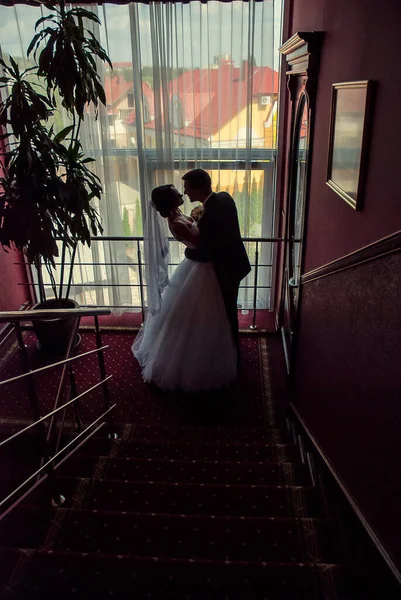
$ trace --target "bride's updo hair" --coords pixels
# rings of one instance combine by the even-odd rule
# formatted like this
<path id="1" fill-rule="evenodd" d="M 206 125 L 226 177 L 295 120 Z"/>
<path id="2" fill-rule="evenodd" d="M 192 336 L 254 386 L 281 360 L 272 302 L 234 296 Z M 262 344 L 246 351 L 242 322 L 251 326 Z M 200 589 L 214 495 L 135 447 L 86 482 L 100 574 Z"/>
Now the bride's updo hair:
<path id="1" fill-rule="evenodd" d="M 171 183 L 166 185 L 162 185 L 157 187 L 152 190 L 151 197 L 152 202 L 155 208 L 160 214 L 162 217 L 167 218 L 171 210 L 176 207 L 177 203 L 177 193 L 174 186 Z"/>

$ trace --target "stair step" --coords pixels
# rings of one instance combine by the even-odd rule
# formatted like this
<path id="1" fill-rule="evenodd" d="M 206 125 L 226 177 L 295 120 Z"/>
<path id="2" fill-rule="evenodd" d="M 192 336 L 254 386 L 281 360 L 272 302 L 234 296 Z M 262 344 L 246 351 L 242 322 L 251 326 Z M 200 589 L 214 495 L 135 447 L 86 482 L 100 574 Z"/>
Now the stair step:
<path id="1" fill-rule="evenodd" d="M 218 517 L 183 515 L 169 515 L 128 513 L 101 511 L 73 510 L 69 514 L 56 544 L 56 549 L 61 550 L 95 553 L 108 553 L 150 557 L 225 560 L 291 562 L 338 562 L 343 558 L 333 522 L 328 519 L 262 518 Z"/>
<path id="2" fill-rule="evenodd" d="M 57 476 L 64 477 L 70 476 L 73 477 L 88 477 L 92 476 L 101 457 L 94 455 L 80 454 L 76 453 L 69 458 L 57 468 L 56 472 Z"/>
<path id="3" fill-rule="evenodd" d="M 197 460 L 242 461 L 249 461 L 258 462 L 263 460 L 275 462 L 280 461 L 295 461 L 299 459 L 297 447 L 293 445 L 279 444 L 257 444 L 251 443 L 247 444 L 208 442 L 158 442 L 137 440 L 122 443 L 118 452 L 119 456 L 143 458 Z"/>
<path id="4" fill-rule="evenodd" d="M 130 439 L 165 442 L 166 441 L 194 441 L 210 442 L 261 443 L 270 444 L 279 443 L 282 436 L 281 432 L 277 429 L 268 429 L 264 427 L 193 427 L 154 425 L 134 425 L 131 434 Z"/>
<path id="5" fill-rule="evenodd" d="M 7 600 L 13 597 L 8 590 L 8 584 L 19 563 L 27 554 L 27 552 L 19 549 L 0 549 L 0 562 L 1 566 L 0 571 L 0 598 L 3 600 Z"/>
<path id="6" fill-rule="evenodd" d="M 311 517 L 323 516 L 316 488 L 300 487 L 218 485 L 163 483 L 104 480 L 94 481 L 86 502 L 86 507 L 99 510 L 116 510 L 151 513 L 174 514 L 202 514 L 230 516 L 282 516 Z"/>
<path id="7" fill-rule="evenodd" d="M 82 445 L 79 451 L 81 453 L 88 456 L 100 456 L 109 455 L 110 452 L 115 442 L 111 440 L 107 437 L 107 431 L 105 427 L 102 430 L 103 436 L 94 436 L 90 438 Z M 67 437 L 65 443 L 69 443 Z"/>
<path id="8" fill-rule="evenodd" d="M 33 555 L 17 600 L 37 600 L 50 597 L 47 592 L 55 593 L 58 600 L 87 600 L 92 597 L 101 600 L 113 598 L 120 600 L 170 599 L 179 600 L 243 600 L 248 597 L 257 600 L 317 600 L 336 597 L 321 594 L 322 580 L 330 578 L 332 586 L 337 585 L 344 590 L 344 582 L 349 583 L 350 571 L 343 565 L 282 563 L 266 563 L 171 559 L 160 559 L 110 555 L 39 551 Z M 337 597 L 343 600 L 362 600 L 356 588 Z"/>
<path id="9" fill-rule="evenodd" d="M 57 481 L 59 488 L 59 492 L 65 497 L 66 501 L 63 507 L 68 507 L 72 506 L 78 487 L 83 482 L 88 482 L 89 478 L 83 478 L 67 476 L 58 476 Z M 49 506 L 51 501 L 51 491 L 48 484 L 48 480 L 45 480 L 20 502 L 19 506 L 23 507 L 32 506 Z"/>
<path id="10" fill-rule="evenodd" d="M 56 469 L 57 478 L 64 480 L 69 479 L 67 487 L 62 483 L 62 494 L 70 498 L 74 487 L 76 485 L 75 478 L 87 478 L 92 476 L 100 458 L 95 456 L 91 456 L 78 454 L 75 454 L 70 457 Z M 25 462 L 10 462 L 7 471 L 1 471 L 2 477 L 0 483 L 0 499 L 4 498 L 9 494 L 29 476 L 40 467 L 40 461 L 29 461 Z M 49 495 L 49 489 L 46 481 L 40 485 L 26 498 L 22 501 L 21 505 L 48 503 Z"/>
<path id="11" fill-rule="evenodd" d="M 31 434 L 27 440 L 23 436 L 14 440 L 5 446 L 0 455 L 0 499 L 4 498 L 16 488 L 34 472 L 40 468 L 41 464 L 41 453 L 37 438 Z M 77 453 L 72 455 L 56 469 L 57 475 L 64 476 L 72 476 L 89 477 L 93 472 L 99 455 L 106 455 L 110 453 L 111 443 L 106 437 L 102 438 L 98 437 L 90 440 L 82 447 L 82 454 Z M 65 438 L 65 443 L 68 443 L 69 439 Z"/>
<path id="12" fill-rule="evenodd" d="M 41 454 L 40 447 L 41 449 L 38 433 L 34 428 L 24 434 L 8 443 L 3 447 L 1 455 L 2 460 L 6 458 L 15 460 L 19 458 L 26 459 L 28 456 L 32 458 L 36 456 L 40 458 Z M 88 439 L 83 446 L 85 454 L 108 454 L 113 442 L 107 436 L 107 431 L 104 427 L 99 434 Z M 15 427 L 15 431 L 11 430 L 6 434 L 0 435 L 0 441 L 3 441 L 13 434 L 25 427 L 27 423 L 23 423 Z M 70 433 L 70 427 L 61 435 L 61 442 L 65 445 L 71 440 Z M 74 435 L 77 435 L 77 430 Z"/>
<path id="13" fill-rule="evenodd" d="M 102 478 L 144 481 L 204 483 L 240 484 L 297 485 L 307 485 L 311 482 L 307 468 L 301 464 L 286 462 L 279 463 L 269 462 L 250 462 L 242 461 L 232 462 L 192 460 L 168 460 L 125 458 L 111 458 Z"/>
<path id="14" fill-rule="evenodd" d="M 43 544 L 51 523 L 56 514 L 56 509 L 51 507 L 23 506 L 20 505 L 8 514 L 0 523 L 0 544 L 2 547 L 25 548 L 33 549 L 37 548 Z"/>

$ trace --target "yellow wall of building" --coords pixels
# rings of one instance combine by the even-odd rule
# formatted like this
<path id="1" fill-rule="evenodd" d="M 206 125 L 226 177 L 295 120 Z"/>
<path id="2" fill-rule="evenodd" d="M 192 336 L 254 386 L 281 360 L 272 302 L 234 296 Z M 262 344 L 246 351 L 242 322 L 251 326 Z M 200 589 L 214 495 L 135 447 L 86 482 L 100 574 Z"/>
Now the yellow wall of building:
<path id="1" fill-rule="evenodd" d="M 254 101 L 252 107 L 252 128 L 253 132 L 252 136 L 253 142 L 252 146 L 256 148 L 275 148 L 276 144 L 277 114 L 275 113 L 271 119 L 270 126 L 266 128 L 264 124 L 272 109 L 272 105 L 260 106 L 259 101 Z M 247 109 L 245 108 L 237 115 L 218 132 L 211 140 L 211 145 L 214 146 L 241 148 L 246 146 L 246 137 Z M 212 182 L 214 189 L 218 189 L 223 191 L 227 191 L 232 194 L 235 186 L 235 181 L 237 178 L 237 184 L 240 191 L 246 186 L 250 190 L 254 178 L 258 185 L 263 175 L 263 171 L 254 170 L 246 181 L 246 171 L 219 170 L 221 171 L 211 171 Z"/>
<path id="2" fill-rule="evenodd" d="M 271 123 L 269 127 L 265 127 L 265 123 L 272 109 L 272 105 L 261 106 L 258 101 L 255 100 L 252 105 L 252 122 L 251 126 L 252 130 L 253 147 L 262 148 L 264 147 L 269 148 L 275 147 L 275 127 L 276 121 L 275 117 L 271 119 Z M 248 109 L 245 107 L 236 115 L 211 138 L 211 146 L 222 145 L 226 141 L 225 147 L 246 147 L 246 134 L 248 114 Z"/>

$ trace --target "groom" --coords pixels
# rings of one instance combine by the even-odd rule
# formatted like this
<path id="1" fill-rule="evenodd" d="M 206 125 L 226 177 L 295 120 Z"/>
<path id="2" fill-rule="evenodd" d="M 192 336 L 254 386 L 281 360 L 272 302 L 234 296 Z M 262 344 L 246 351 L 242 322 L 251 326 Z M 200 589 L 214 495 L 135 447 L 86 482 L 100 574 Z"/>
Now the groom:
<path id="1" fill-rule="evenodd" d="M 239 351 L 237 299 L 240 282 L 251 270 L 249 260 L 241 237 L 236 206 L 232 197 L 226 192 L 214 193 L 211 188 L 211 179 L 209 174 L 201 169 L 195 169 L 186 173 L 182 178 L 184 182 L 184 192 L 189 198 L 191 202 L 201 202 L 204 209 L 203 214 L 199 221 L 198 226 L 200 233 L 200 243 L 198 248 L 194 249 L 186 248 L 185 255 L 189 259 L 201 262 L 212 261 L 220 285 L 225 306 L 233 334 L 237 350 Z"/>

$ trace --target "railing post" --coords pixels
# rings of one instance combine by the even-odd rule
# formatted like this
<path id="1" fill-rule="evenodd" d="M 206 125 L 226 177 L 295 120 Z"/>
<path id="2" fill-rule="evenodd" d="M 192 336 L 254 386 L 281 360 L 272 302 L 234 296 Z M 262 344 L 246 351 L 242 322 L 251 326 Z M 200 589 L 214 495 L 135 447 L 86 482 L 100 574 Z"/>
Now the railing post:
<path id="1" fill-rule="evenodd" d="M 40 407 L 36 391 L 33 375 L 28 375 L 25 379 L 28 396 L 34 420 L 38 420 L 41 416 L 40 411 Z M 29 357 L 26 346 L 24 342 L 20 323 L 16 322 L 14 325 L 16 332 L 18 342 L 18 346 L 21 353 L 24 371 L 28 372 L 32 371 L 31 365 Z"/>
<path id="2" fill-rule="evenodd" d="M 0 501 L 0 507 L 8 502 L 10 498 L 25 487 L 28 482 L 37 480 L 30 489 L 12 506 L 15 506 L 45 478 L 41 474 L 45 473 L 51 496 L 52 505 L 57 507 L 65 503 L 65 497 L 59 492 L 59 484 L 54 467 L 55 461 L 59 455 L 101 419 L 107 415 L 110 428 L 114 426 L 109 414 L 116 404 L 111 406 L 108 394 L 107 382 L 103 381 L 78 396 L 74 374 L 70 364 L 74 359 L 71 355 L 80 320 L 80 315 L 89 312 L 93 317 L 94 311 L 71 309 L 64 311 L 60 309 L 56 311 L 52 310 L 33 311 L 31 316 L 20 311 L 0 312 L 0 322 L 10 323 L 16 332 L 21 358 L 23 373 L 0 382 L 1 386 L 24 378 L 33 417 L 33 422 L 28 426 L 1 443 L 3 445 L 31 428 L 35 428 L 38 433 L 36 441 L 37 445 L 36 451 L 39 455 L 41 462 L 40 468 L 29 477 L 4 499 Z M 65 360 L 32 370 L 30 358 L 22 333 L 21 321 L 53 317 L 55 313 L 60 313 L 65 316 L 76 316 Z M 41 409 L 39 399 L 36 392 L 35 373 L 63 364 L 63 369 L 53 411 L 44 417 L 41 417 Z M 99 385 L 103 385 L 106 406 L 107 410 L 88 427 L 84 430 L 79 412 L 78 403 L 79 398 Z M 75 415 L 79 433 L 66 447 L 58 451 L 61 436 L 63 431 L 67 408 L 69 404 L 74 404 Z M 111 379 L 105 377 L 105 366 L 97 314 L 110 314 L 110 310 L 95 310 L 97 348 L 83 354 L 98 353 L 100 368 L 104 379 Z M 75 397 L 64 406 L 58 408 L 59 401 L 63 393 L 67 368 L 70 376 L 70 389 Z M 62 410 L 62 420 L 57 440 L 55 430 L 55 415 Z M 49 418 L 50 421 L 47 428 L 44 422 Z M 56 454 L 53 453 L 53 446 L 56 446 Z M 117 435 L 113 433 L 112 437 L 117 440 Z M 96 430 L 101 429 L 102 423 Z"/>
<path id="3" fill-rule="evenodd" d="M 67 373 L 68 368 L 68 364 L 66 362 L 63 366 L 62 373 L 60 379 L 57 393 L 54 405 L 54 409 L 58 408 L 59 403 L 64 391 L 65 382 L 65 378 Z M 66 358 L 70 357 L 73 349 L 77 334 L 80 321 L 80 318 L 77 318 L 72 329 L 66 354 Z M 48 431 L 47 436 L 47 440 L 50 441 L 53 435 L 54 423 L 54 417 L 51 417 Z"/>
<path id="4" fill-rule="evenodd" d="M 26 376 L 26 384 L 28 396 L 34 420 L 39 420 L 41 416 L 40 406 L 37 395 L 33 375 Z M 50 487 L 53 505 L 58 506 L 64 503 L 65 499 L 59 491 L 55 473 L 51 464 L 46 470 Z M 28 372 L 32 370 L 28 353 L 24 342 L 20 322 L 14 324 L 16 330 L 18 345 L 22 355 L 25 371 Z M 49 441 L 47 438 L 46 429 L 43 422 L 39 424 L 39 429 L 38 433 L 39 437 L 40 451 L 43 457 L 48 458 L 51 454 L 49 450 Z"/>
<path id="5" fill-rule="evenodd" d="M 99 367 L 102 379 L 106 379 L 106 370 L 103 350 L 101 349 L 102 347 L 101 335 L 99 325 L 99 321 L 98 316 L 94 315 L 95 329 L 95 333 L 96 343 L 98 350 L 98 357 Z M 104 403 L 106 410 L 110 408 L 111 404 L 110 399 L 110 395 L 107 381 L 104 381 L 102 384 Z M 114 421 L 112 417 L 110 411 L 107 415 L 107 418 L 110 432 L 108 436 L 112 439 L 117 439 L 117 435 L 115 429 Z"/>
<path id="6" fill-rule="evenodd" d="M 72 283 L 73 271 L 73 267 L 75 263 L 75 258 L 77 247 L 77 243 L 75 243 L 71 257 L 70 262 L 70 269 L 66 293 L 66 297 L 68 300 L 69 296 L 70 290 Z"/>
<path id="7" fill-rule="evenodd" d="M 145 319 L 144 303 L 143 282 L 142 263 L 141 259 L 140 242 L 141 241 L 137 240 L 137 244 L 138 264 L 138 269 L 140 288 L 141 305 L 142 317 L 142 323 L 144 323 Z"/>
<path id="8" fill-rule="evenodd" d="M 253 316 L 252 323 L 250 326 L 250 330 L 257 330 L 258 328 L 256 324 L 256 317 L 257 295 L 258 272 L 259 260 L 259 243 L 260 242 L 256 241 L 255 260 L 254 286 L 253 307 Z"/>
<path id="9" fill-rule="evenodd" d="M 74 372 L 71 363 L 69 369 L 69 374 L 71 390 L 71 394 L 73 398 L 78 396 L 78 391 L 75 378 Z M 74 403 L 74 409 L 77 426 L 78 431 L 80 434 L 83 430 L 83 426 L 81 417 L 79 409 L 78 403 Z"/>
<path id="10" fill-rule="evenodd" d="M 35 266 L 37 270 L 40 299 L 41 303 L 46 301 L 46 297 L 41 266 L 41 260 L 40 256 L 35 259 Z"/>

